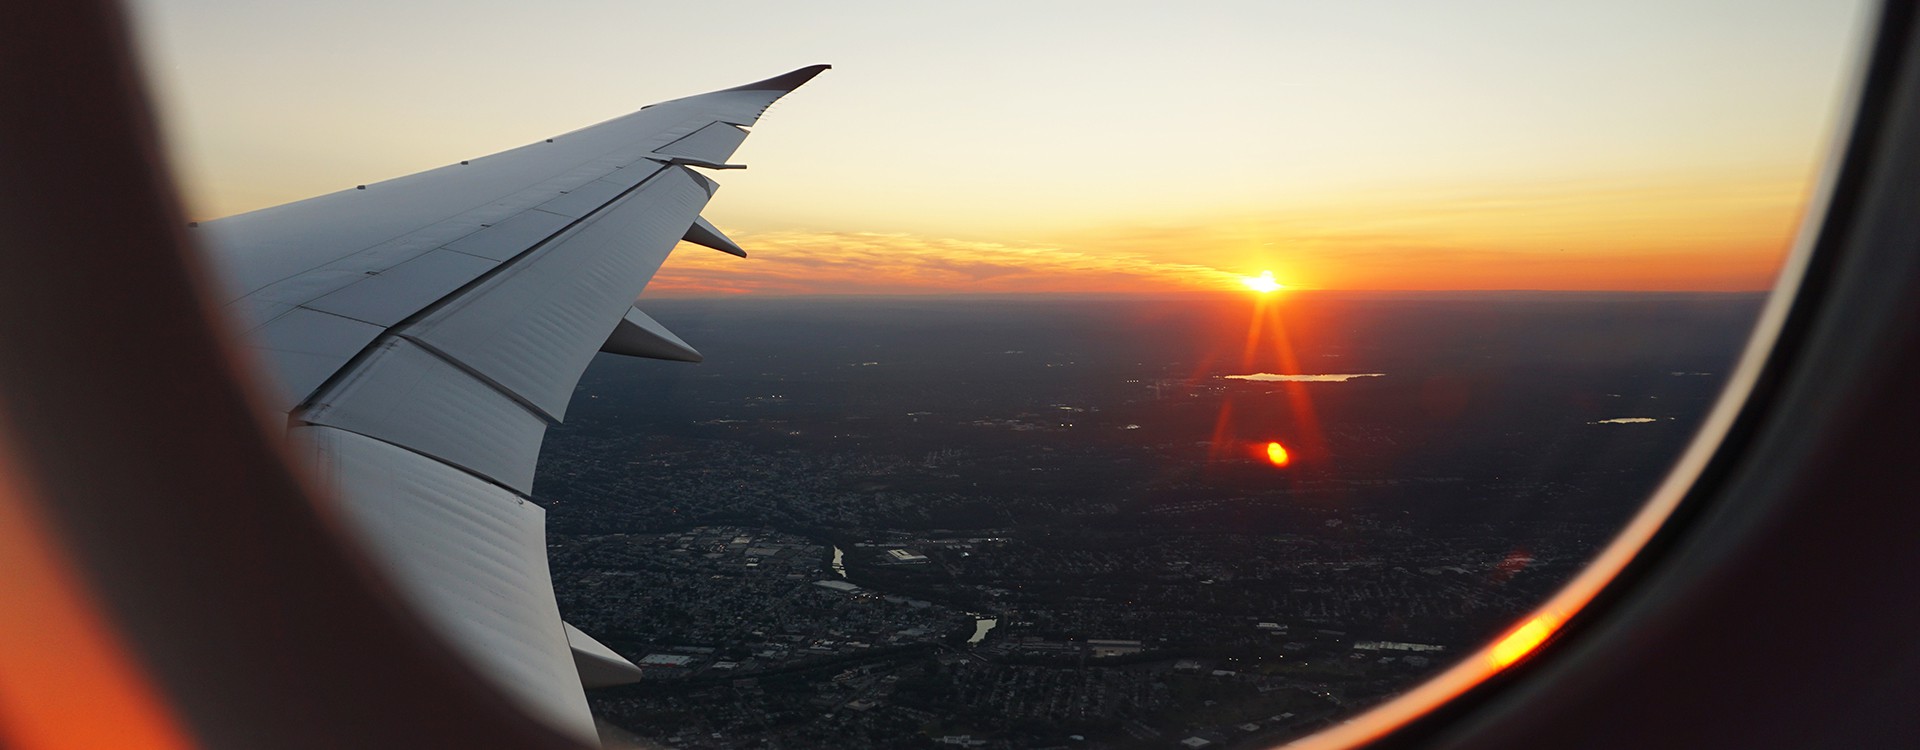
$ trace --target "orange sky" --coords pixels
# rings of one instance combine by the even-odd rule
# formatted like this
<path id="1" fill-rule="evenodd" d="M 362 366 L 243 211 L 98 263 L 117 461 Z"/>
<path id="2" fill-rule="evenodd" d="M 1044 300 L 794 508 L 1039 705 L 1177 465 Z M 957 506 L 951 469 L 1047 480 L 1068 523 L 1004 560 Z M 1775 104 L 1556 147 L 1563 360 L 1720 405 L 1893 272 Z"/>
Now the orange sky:
<path id="1" fill-rule="evenodd" d="M 1415 191 L 1344 197 L 1276 209 L 1271 214 L 1227 216 L 1204 222 L 1121 225 L 1069 233 L 1027 243 L 988 242 L 900 233 L 809 231 L 735 233 L 753 256 L 745 261 L 684 245 L 648 287 L 648 296 L 695 296 L 744 293 L 774 294 L 1118 293 L 1241 290 L 1240 277 L 1271 269 L 1288 288 L 1399 290 L 1642 290 L 1749 291 L 1767 289 L 1792 240 L 1809 186 L 1809 177 L 1759 174 L 1715 180 L 1672 180 Z"/>
<path id="2" fill-rule="evenodd" d="M 754 255 L 742 263 L 692 248 L 674 254 L 647 295 L 1161 291 L 1239 289 L 1237 278 L 1270 270 L 1289 287 L 1336 289 L 1756 290 L 1770 287 L 1828 143 L 1867 5 L 1863 0 L 1619 0 L 1614 2 L 1227 0 L 1197 4 L 1078 0 L 928 4 L 856 0 L 824 6 L 763 0 L 663 5 L 564 0 L 531 14 L 509 1 L 233 4 L 214 0 L 134 0 L 144 51 L 191 218 L 217 218 L 497 152 L 629 112 L 651 102 L 734 85 L 818 62 L 835 68 L 773 106 L 734 159 L 752 168 L 717 175 L 725 187 L 703 213 Z M 724 43 L 705 33 L 633 36 L 635 28 L 725 29 Z"/>

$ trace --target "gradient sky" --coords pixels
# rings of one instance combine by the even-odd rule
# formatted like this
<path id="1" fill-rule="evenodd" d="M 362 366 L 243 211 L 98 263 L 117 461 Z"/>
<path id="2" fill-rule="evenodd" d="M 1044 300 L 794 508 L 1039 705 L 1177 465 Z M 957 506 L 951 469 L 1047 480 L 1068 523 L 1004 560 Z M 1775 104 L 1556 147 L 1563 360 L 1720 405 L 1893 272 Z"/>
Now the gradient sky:
<path id="1" fill-rule="evenodd" d="M 141 0 L 132 4 L 191 214 L 213 218 L 484 155 L 616 116 L 651 102 L 726 87 L 817 62 L 836 67 L 772 108 L 736 158 L 752 169 L 718 175 L 724 187 L 705 214 L 754 253 L 747 262 L 691 247 L 675 254 L 647 294 L 1167 291 L 1235 288 L 1237 277 L 1270 269 L 1290 287 L 1344 289 L 1762 289 L 1771 282 L 1825 148 L 1865 11 L 1855 2 L 1188 2 L 563 2 L 271 3 L 204 0 Z"/>

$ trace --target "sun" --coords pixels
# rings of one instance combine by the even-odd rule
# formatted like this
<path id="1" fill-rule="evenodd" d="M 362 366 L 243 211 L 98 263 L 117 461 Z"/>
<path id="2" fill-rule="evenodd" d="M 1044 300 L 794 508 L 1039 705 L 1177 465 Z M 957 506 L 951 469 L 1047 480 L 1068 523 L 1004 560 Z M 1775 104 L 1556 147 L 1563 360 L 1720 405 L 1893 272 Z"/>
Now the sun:
<path id="1" fill-rule="evenodd" d="M 1286 287 L 1276 281 L 1272 272 L 1268 270 L 1263 272 L 1257 277 L 1242 276 L 1240 281 L 1249 288 L 1260 293 L 1269 293 L 1277 291 Z"/>

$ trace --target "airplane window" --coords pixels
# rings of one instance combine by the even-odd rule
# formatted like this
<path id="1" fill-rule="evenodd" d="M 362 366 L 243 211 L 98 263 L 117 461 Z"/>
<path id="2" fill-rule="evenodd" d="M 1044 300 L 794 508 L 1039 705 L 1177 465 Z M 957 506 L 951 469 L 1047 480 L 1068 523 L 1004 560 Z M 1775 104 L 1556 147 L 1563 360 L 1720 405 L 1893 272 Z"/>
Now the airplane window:
<path id="1" fill-rule="evenodd" d="M 463 161 L 684 96 L 827 60 L 836 69 L 768 110 L 703 215 L 750 253 L 744 260 L 684 245 L 651 280 L 637 306 L 700 352 L 699 365 L 599 354 L 544 437 L 530 498 L 544 510 L 548 564 L 561 617 L 638 668 L 639 680 L 586 693 L 605 742 L 644 747 L 1262 748 L 1304 738 L 1445 674 L 1483 677 L 1527 658 L 1573 611 L 1542 607 L 1629 529 L 1714 413 L 1796 242 L 1851 75 L 1866 3 L 1624 2 L 1577 7 L 1518 2 L 953 5 L 554 7 L 227 6 L 142 0 L 132 5 L 192 218 L 209 220 Z"/>

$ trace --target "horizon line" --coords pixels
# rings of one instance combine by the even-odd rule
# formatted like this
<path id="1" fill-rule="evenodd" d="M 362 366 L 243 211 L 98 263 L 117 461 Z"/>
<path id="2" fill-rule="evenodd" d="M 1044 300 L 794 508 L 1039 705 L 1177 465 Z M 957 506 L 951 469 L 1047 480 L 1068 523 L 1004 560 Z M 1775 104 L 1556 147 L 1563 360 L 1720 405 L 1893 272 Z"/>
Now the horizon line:
<path id="1" fill-rule="evenodd" d="M 869 292 L 828 292 L 806 293 L 756 292 L 751 291 L 689 294 L 673 292 L 649 297 L 643 293 L 642 298 L 655 300 L 758 299 L 813 299 L 817 298 L 856 299 L 1007 298 L 1222 297 L 1245 297 L 1286 296 L 1295 294 L 1332 295 L 1625 295 L 1762 296 L 1775 292 L 1768 288 L 1739 290 L 1704 289 L 1324 289 L 1289 288 L 1270 293 L 1256 293 L 1240 290 L 1073 291 L 1047 292 L 1024 291 L 1008 292 L 978 292 L 960 291 L 875 293 Z"/>

